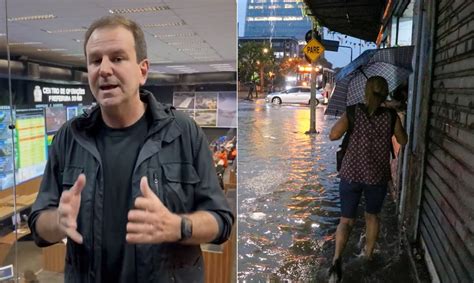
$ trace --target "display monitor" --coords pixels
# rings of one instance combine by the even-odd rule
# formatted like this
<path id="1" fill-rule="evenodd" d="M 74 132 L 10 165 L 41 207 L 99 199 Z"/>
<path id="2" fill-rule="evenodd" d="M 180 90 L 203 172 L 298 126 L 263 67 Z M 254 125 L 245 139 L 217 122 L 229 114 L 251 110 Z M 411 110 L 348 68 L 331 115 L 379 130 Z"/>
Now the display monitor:
<path id="1" fill-rule="evenodd" d="M 55 107 L 48 107 L 45 109 L 46 119 L 46 131 L 48 134 L 52 134 L 58 131 L 61 126 L 67 121 L 66 116 L 66 108 L 62 106 L 57 106 Z"/>
<path id="2" fill-rule="evenodd" d="M 13 157 L 12 153 L 13 149 L 12 135 L 12 131 L 8 128 L 11 123 L 11 112 L 9 106 L 0 106 L 0 191 L 13 186 L 13 180 L 14 182 L 13 173 Z"/>
<path id="3" fill-rule="evenodd" d="M 17 182 L 20 183 L 35 177 L 42 175 L 45 167 L 47 158 L 46 135 L 44 109 L 16 109 L 16 139 L 15 146 L 16 150 L 17 178 Z"/>

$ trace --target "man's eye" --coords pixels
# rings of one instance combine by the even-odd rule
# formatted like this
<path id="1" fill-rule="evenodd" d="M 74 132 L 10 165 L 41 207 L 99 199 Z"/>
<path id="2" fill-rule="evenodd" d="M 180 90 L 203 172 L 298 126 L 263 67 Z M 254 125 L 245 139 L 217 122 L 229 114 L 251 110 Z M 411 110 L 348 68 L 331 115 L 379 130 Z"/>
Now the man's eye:
<path id="1" fill-rule="evenodd" d="M 120 62 L 124 59 L 121 57 L 116 57 L 114 60 L 114 62 Z"/>
<path id="2" fill-rule="evenodd" d="M 90 62 L 95 65 L 97 65 L 101 63 L 101 59 L 92 59 Z"/>

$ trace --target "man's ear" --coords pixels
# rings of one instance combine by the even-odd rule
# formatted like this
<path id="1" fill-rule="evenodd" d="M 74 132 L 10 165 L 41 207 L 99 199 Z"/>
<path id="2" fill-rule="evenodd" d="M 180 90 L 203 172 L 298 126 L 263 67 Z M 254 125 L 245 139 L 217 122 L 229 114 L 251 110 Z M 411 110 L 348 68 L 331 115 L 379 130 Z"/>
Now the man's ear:
<path id="1" fill-rule="evenodd" d="M 149 68 L 149 60 L 147 59 L 143 59 L 139 64 L 140 72 L 141 76 L 140 81 L 140 86 L 143 86 L 145 83 L 147 79 Z"/>

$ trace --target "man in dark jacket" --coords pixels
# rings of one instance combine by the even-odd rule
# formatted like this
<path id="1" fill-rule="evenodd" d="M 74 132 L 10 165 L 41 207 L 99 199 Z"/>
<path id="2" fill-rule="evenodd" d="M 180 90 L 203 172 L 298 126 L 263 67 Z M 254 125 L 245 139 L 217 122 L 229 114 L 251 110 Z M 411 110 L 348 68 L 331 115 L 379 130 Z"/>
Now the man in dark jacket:
<path id="1" fill-rule="evenodd" d="M 139 87 L 145 83 L 149 66 L 143 32 L 136 23 L 120 16 L 113 15 L 102 18 L 93 23 L 86 33 L 84 48 L 87 60 L 89 86 L 99 105 L 87 113 L 66 123 L 55 136 L 38 196 L 29 218 L 29 225 L 36 243 L 40 246 L 47 246 L 68 237 L 65 272 L 65 282 L 204 282 L 203 262 L 199 243 L 221 243 L 227 240 L 230 234 L 234 218 L 219 185 L 206 139 L 201 129 L 187 116 L 157 102 L 151 93 L 139 92 Z"/>

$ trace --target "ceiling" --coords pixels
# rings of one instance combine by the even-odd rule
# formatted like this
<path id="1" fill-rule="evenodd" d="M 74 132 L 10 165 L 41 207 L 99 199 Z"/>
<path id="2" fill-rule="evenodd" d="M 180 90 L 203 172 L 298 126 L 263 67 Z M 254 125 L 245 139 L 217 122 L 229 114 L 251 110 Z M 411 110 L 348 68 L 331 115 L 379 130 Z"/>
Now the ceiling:
<path id="1" fill-rule="evenodd" d="M 8 20 L 8 38 L 10 49 L 10 58 L 14 59 L 18 58 L 46 62 L 75 67 L 85 67 L 85 59 L 83 55 L 83 37 L 88 26 L 96 19 L 111 14 L 112 10 L 136 21 L 141 25 L 145 33 L 152 72 L 176 74 L 230 71 L 236 71 L 236 0 L 161 0 L 157 1 L 129 0 L 100 0 L 96 1 L 84 0 L 0 0 L 0 56 L 6 58 L 6 16 Z M 28 20 L 24 17 L 40 16 L 47 16 L 47 19 Z M 7 17 L 5 13 L 5 1 L 7 1 Z"/>
<path id="2" fill-rule="evenodd" d="M 319 21 L 321 25 L 331 30 L 365 40 L 375 42 L 379 33 L 382 22 L 382 17 L 386 4 L 388 0 L 303 0 L 309 9 L 311 14 Z"/>

